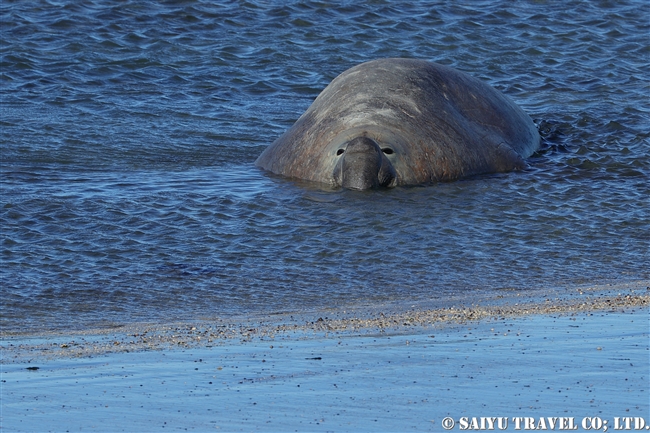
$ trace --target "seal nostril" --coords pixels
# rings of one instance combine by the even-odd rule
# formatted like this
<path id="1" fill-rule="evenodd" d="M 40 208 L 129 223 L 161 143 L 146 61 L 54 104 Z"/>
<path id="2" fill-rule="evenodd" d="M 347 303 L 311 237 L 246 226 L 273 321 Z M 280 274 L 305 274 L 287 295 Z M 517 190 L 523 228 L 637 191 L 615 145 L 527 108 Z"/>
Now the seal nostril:
<path id="1" fill-rule="evenodd" d="M 344 149 L 338 149 L 336 155 L 338 156 L 342 155 L 345 151 Z"/>
<path id="2" fill-rule="evenodd" d="M 384 148 L 383 147 L 382 152 L 385 154 L 389 155 L 394 153 L 394 151 L 390 148 Z"/>

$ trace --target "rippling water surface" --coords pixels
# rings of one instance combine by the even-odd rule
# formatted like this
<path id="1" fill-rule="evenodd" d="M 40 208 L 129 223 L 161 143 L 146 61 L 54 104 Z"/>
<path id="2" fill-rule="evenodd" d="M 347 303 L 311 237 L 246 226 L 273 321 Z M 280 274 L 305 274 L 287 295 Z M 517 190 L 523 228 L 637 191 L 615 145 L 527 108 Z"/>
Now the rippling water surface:
<path id="1" fill-rule="evenodd" d="M 351 305 L 466 297 L 501 289 L 532 289 L 650 278 L 650 210 L 650 90 L 650 4 L 646 1 L 567 1 L 560 6 L 545 1 L 421 2 L 405 4 L 382 1 L 337 3 L 261 1 L 204 2 L 4 1 L 0 4 L 1 64 L 1 143 L 2 330 L 68 329 L 138 321 L 163 321 L 344 307 Z M 530 160 L 529 170 L 430 186 L 366 192 L 332 191 L 267 175 L 252 165 L 261 151 L 293 123 L 331 79 L 357 63 L 382 57 L 414 57 L 450 65 L 485 80 L 517 102 L 539 125 L 545 147 Z"/>

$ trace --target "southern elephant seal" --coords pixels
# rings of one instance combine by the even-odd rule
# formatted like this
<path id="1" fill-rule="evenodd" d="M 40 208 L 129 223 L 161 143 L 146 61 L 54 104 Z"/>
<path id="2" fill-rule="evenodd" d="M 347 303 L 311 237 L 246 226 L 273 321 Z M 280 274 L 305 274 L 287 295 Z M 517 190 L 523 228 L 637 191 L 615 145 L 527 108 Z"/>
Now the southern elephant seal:
<path id="1" fill-rule="evenodd" d="M 364 189 L 383 186 L 413 185 L 452 180 L 472 175 L 521 169 L 526 166 L 525 161 L 540 145 L 540 135 L 530 117 L 504 95 L 480 80 L 446 66 L 415 59 L 390 58 L 366 62 L 343 72 L 326 87 L 293 126 L 271 144 L 256 160 L 256 165 L 279 175 L 356 189 Z"/>

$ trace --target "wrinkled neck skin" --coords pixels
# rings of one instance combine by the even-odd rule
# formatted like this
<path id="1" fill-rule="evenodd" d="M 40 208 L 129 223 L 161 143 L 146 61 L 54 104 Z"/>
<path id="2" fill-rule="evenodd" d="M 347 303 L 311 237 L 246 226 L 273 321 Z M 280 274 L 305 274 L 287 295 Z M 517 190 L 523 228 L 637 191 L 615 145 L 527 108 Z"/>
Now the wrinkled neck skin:
<path id="1" fill-rule="evenodd" d="M 375 141 L 370 138 L 363 136 L 352 139 L 337 148 L 336 155 L 338 160 L 334 169 L 333 177 L 336 185 L 345 188 L 357 190 L 395 186 L 397 182 L 397 175 L 395 169 L 385 154 L 392 154 L 393 150 L 389 148 L 382 149 Z"/>

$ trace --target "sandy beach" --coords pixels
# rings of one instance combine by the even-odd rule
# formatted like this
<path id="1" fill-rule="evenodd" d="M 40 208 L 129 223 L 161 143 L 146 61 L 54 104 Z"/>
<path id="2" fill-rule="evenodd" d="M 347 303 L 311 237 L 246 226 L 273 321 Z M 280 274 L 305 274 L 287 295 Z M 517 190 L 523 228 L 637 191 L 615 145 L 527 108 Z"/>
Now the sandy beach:
<path id="1" fill-rule="evenodd" d="M 650 423 L 650 338 L 650 291 L 645 281 L 616 286 L 583 288 L 570 295 L 524 302 L 519 298 L 479 305 L 371 313 L 343 312 L 316 317 L 290 315 L 271 320 L 207 322 L 169 325 L 131 325 L 118 330 L 97 330 L 65 335 L 2 335 L 2 430 L 7 431 L 406 431 L 481 430 L 556 429 L 567 428 L 604 431 L 618 427 L 645 430 Z"/>

